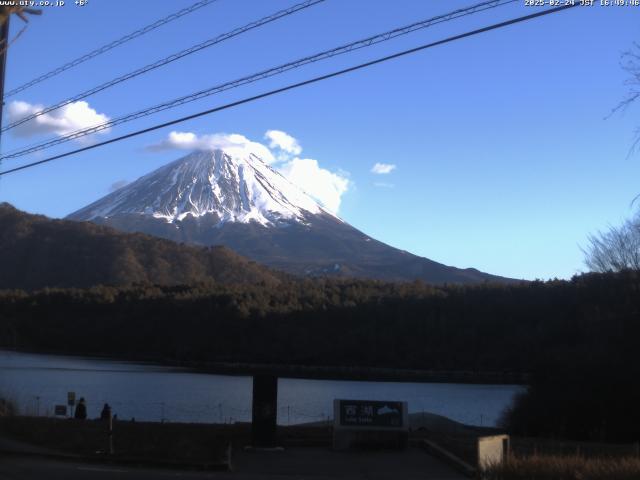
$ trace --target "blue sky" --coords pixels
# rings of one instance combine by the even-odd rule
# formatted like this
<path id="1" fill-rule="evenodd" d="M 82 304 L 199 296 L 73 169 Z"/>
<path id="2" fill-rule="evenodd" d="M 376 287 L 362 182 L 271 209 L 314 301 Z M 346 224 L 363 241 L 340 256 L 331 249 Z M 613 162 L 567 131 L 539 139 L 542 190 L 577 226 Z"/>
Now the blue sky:
<path id="1" fill-rule="evenodd" d="M 566 278 L 585 269 L 580 248 L 589 233 L 617 223 L 631 213 L 630 201 L 640 192 L 640 156 L 628 154 L 640 119 L 637 107 L 604 119 L 627 92 L 619 55 L 640 40 L 640 7 L 596 7 L 571 10 L 432 49 L 385 64 L 1 178 L 0 199 L 27 211 L 61 217 L 108 193 L 114 182 L 130 181 L 184 154 L 177 150 L 150 151 L 149 146 L 165 141 L 172 130 L 197 134 L 232 133 L 269 145 L 264 132 L 278 129 L 296 138 L 302 148 L 301 158 L 314 159 L 322 172 L 348 180 L 348 188 L 339 195 L 339 215 L 357 228 L 386 243 L 447 264 L 519 278 Z M 87 99 L 90 108 L 102 115 L 114 117 L 332 47 L 475 3 L 468 1 L 368 0 L 331 0 L 223 43 Z M 138 1 L 134 10 L 126 0 L 90 0 L 86 6 L 48 7 L 41 17 L 35 17 L 9 50 L 6 86 L 11 89 L 90 50 L 190 4 L 192 0 Z M 7 100 L 25 102 L 30 105 L 48 105 L 160 58 L 295 3 L 282 0 L 221 0 Z M 97 139 L 107 138 L 407 48 L 534 11 L 521 2 L 433 27 L 395 40 L 215 96 L 117 128 Z M 2 138 L 3 152 L 50 137 L 52 133 L 21 138 L 7 131 Z M 38 153 L 22 160 L 6 160 L 2 169 L 45 157 Z M 387 174 L 372 173 L 375 163 L 397 166 Z M 11 32 L 14 36 L 23 26 L 14 19 Z M 46 152 L 64 152 L 73 145 L 68 144 Z"/>

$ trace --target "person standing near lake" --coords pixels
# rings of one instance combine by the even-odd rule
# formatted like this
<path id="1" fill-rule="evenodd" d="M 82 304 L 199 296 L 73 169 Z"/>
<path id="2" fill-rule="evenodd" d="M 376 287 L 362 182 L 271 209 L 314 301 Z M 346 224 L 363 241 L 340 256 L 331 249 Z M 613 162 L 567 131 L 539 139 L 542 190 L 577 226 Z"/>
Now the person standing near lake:
<path id="1" fill-rule="evenodd" d="M 80 398 L 75 410 L 75 415 L 73 416 L 77 419 L 84 420 L 87 418 L 87 412 L 86 405 L 84 397 Z"/>
<path id="2" fill-rule="evenodd" d="M 110 421 L 112 417 L 112 413 L 111 408 L 108 403 L 105 403 L 101 413 L 100 419 L 104 421 Z"/>

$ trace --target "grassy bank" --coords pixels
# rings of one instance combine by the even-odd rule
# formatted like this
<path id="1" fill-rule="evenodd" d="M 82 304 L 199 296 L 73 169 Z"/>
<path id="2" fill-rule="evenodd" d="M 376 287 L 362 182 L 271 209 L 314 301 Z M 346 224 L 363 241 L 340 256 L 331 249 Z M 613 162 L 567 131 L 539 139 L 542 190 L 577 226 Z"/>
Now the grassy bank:
<path id="1" fill-rule="evenodd" d="M 247 423 L 227 424 L 199 424 L 116 421 L 113 428 L 114 457 L 170 462 L 176 462 L 198 464 L 214 464 L 226 461 L 227 449 L 231 445 L 233 450 L 242 448 L 251 443 L 251 425 Z M 107 426 L 105 422 L 89 420 L 61 419 L 42 417 L 13 416 L 0 418 L 0 434 L 4 437 L 42 448 L 89 457 L 105 455 L 109 445 Z M 289 446 L 329 446 L 331 441 L 331 429 L 328 425 L 307 426 L 278 427 L 279 444 Z"/>
<path id="2" fill-rule="evenodd" d="M 636 480 L 640 479 L 640 458 L 636 457 L 614 458 L 585 458 L 581 456 L 561 456 L 535 455 L 524 457 L 512 457 L 505 464 L 493 467 L 485 472 L 485 479 L 490 480 Z"/>
<path id="3" fill-rule="evenodd" d="M 113 433 L 114 457 L 205 464 L 218 464 L 226 462 L 226 453 L 230 440 L 243 435 L 241 431 L 223 431 L 196 424 L 170 424 L 139 422 L 114 422 Z M 90 457 L 104 455 L 109 451 L 109 436 L 106 422 L 99 421 L 34 417 L 9 416 L 0 418 L 0 431 L 4 437 L 63 453 L 74 454 Z"/>

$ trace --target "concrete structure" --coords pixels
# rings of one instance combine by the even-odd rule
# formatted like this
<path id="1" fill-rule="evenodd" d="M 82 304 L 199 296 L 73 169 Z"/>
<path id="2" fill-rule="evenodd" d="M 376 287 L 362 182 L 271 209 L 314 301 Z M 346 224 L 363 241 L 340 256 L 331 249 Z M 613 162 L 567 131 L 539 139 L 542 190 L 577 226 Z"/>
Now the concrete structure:
<path id="1" fill-rule="evenodd" d="M 278 378 L 270 375 L 255 375 L 253 379 L 252 412 L 252 446 L 255 448 L 272 448 L 276 447 L 277 415 L 277 404 Z"/>
<path id="2" fill-rule="evenodd" d="M 495 435 L 493 436 L 479 437 L 477 441 L 477 448 L 478 470 L 481 471 L 492 465 L 500 464 L 504 461 L 509 453 L 509 435 Z"/>

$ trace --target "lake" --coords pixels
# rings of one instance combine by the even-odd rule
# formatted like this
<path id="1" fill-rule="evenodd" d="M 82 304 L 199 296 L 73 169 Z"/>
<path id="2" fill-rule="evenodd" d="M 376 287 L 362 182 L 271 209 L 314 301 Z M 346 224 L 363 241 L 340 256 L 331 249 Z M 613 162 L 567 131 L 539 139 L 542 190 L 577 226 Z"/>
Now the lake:
<path id="1" fill-rule="evenodd" d="M 225 423 L 251 420 L 252 377 L 194 373 L 184 369 L 108 359 L 23 353 L 0 351 L 0 395 L 15 401 L 24 415 L 52 415 L 55 405 L 66 404 L 67 392 L 72 391 L 86 399 L 89 418 L 98 417 L 103 403 L 108 402 L 120 420 L 159 421 Z M 278 423 L 284 425 L 325 420 L 332 417 L 332 403 L 334 398 L 407 401 L 410 413 L 427 412 L 443 415 L 466 424 L 494 426 L 502 411 L 511 404 L 515 395 L 524 389 L 520 385 L 496 385 L 315 380 L 280 378 L 279 382 Z"/>

